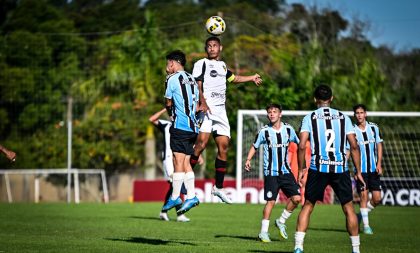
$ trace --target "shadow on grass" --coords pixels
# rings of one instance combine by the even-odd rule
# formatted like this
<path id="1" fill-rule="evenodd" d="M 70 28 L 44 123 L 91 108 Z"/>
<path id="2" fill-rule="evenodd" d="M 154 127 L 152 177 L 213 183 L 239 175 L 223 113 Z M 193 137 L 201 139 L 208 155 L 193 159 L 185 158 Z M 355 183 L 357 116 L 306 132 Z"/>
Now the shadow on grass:
<path id="1" fill-rule="evenodd" d="M 308 228 L 308 230 L 320 231 L 333 232 L 347 233 L 347 230 L 345 229 L 329 228 Z"/>
<path id="2" fill-rule="evenodd" d="M 128 218 L 138 219 L 149 220 L 156 220 L 160 221 L 161 219 L 159 217 L 151 216 L 129 216 Z"/>
<path id="3" fill-rule="evenodd" d="M 292 253 L 292 251 L 273 251 L 267 250 L 269 251 L 261 250 L 248 250 L 248 252 L 252 252 L 263 253 Z"/>
<path id="4" fill-rule="evenodd" d="M 182 241 L 176 241 L 157 239 L 152 238 L 136 237 L 131 237 L 129 238 L 104 238 L 107 240 L 124 242 L 135 243 L 145 244 L 154 245 L 166 245 L 171 243 L 175 243 L 183 245 L 196 246 L 198 246 L 196 244 Z"/>
<path id="5" fill-rule="evenodd" d="M 238 239 L 247 240 L 256 241 L 257 239 L 257 237 L 243 236 L 227 235 L 216 235 L 213 237 L 218 238 L 231 238 Z"/>

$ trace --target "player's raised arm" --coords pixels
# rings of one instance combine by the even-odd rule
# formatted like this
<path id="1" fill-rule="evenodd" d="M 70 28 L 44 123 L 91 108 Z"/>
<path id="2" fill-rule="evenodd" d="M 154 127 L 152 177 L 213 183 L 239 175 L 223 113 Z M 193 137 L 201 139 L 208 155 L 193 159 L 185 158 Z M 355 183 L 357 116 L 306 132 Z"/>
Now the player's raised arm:
<path id="1" fill-rule="evenodd" d="M 253 144 L 252 144 L 248 153 L 245 165 L 245 169 L 248 171 L 252 170 L 251 169 L 251 164 L 250 162 L 254 155 L 255 155 L 256 151 L 256 150 Z"/>
<path id="2" fill-rule="evenodd" d="M 14 162 L 16 157 L 16 153 L 10 150 L 9 150 L 1 145 L 0 146 L 0 151 L 12 162 Z"/>
<path id="3" fill-rule="evenodd" d="M 149 122 L 150 122 L 155 125 L 158 125 L 158 120 L 162 114 L 166 112 L 167 110 L 168 109 L 164 108 L 163 109 L 155 113 L 151 116 L 149 118 Z"/>
<path id="4" fill-rule="evenodd" d="M 262 84 L 263 80 L 261 79 L 260 75 L 256 73 L 256 74 L 248 76 L 245 76 L 235 75 L 233 81 L 231 82 L 236 83 L 253 82 L 258 86 L 261 84 Z"/>

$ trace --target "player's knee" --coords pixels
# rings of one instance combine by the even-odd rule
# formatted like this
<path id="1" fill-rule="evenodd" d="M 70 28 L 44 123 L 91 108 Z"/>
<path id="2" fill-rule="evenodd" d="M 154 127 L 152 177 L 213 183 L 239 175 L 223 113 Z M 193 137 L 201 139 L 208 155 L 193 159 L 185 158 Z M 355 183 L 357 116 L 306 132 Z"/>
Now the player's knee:
<path id="1" fill-rule="evenodd" d="M 380 205 L 381 201 L 381 197 L 379 196 L 373 196 L 371 200 L 372 204 L 375 206 Z"/>
<path id="2" fill-rule="evenodd" d="M 208 141 L 206 140 L 198 140 L 195 145 L 194 148 L 199 151 L 201 152 L 202 151 L 206 148 Z"/>
<path id="3" fill-rule="evenodd" d="M 228 143 L 222 143 L 224 144 L 219 144 L 218 147 L 218 152 L 222 154 L 227 154 L 228 150 Z"/>
<path id="4" fill-rule="evenodd" d="M 275 200 L 268 200 L 267 199 L 266 206 L 271 208 L 274 207 L 275 203 Z"/>
<path id="5" fill-rule="evenodd" d="M 301 201 L 301 196 L 299 195 L 294 195 L 296 196 L 292 196 L 291 200 L 293 204 L 297 206 Z"/>

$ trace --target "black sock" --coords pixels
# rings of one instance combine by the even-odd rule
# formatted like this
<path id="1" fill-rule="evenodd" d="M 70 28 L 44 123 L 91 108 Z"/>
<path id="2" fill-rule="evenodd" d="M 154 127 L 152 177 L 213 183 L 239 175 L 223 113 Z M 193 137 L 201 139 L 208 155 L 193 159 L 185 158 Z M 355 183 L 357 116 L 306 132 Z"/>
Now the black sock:
<path id="1" fill-rule="evenodd" d="M 216 158 L 215 165 L 215 184 L 217 188 L 222 189 L 223 187 L 224 177 L 226 173 L 227 167 L 227 161 L 223 161 Z"/>
<path id="2" fill-rule="evenodd" d="M 199 156 L 195 156 L 193 153 L 190 157 L 190 164 L 192 168 L 193 170 L 195 166 L 198 162 Z"/>

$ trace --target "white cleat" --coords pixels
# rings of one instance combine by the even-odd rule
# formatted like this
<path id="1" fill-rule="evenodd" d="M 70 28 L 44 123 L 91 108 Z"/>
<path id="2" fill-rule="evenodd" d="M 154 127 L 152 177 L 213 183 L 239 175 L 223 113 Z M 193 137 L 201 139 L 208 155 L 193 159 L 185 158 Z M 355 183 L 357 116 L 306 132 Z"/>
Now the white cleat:
<path id="1" fill-rule="evenodd" d="M 166 212 L 161 212 L 159 215 L 159 217 L 161 220 L 168 221 L 170 220 Z"/>
<path id="2" fill-rule="evenodd" d="M 223 202 L 228 204 L 232 204 L 233 202 L 226 194 L 224 190 L 225 189 L 220 189 L 215 186 L 213 186 L 212 191 L 212 195 L 219 197 Z"/>
<path id="3" fill-rule="evenodd" d="M 180 222 L 188 222 L 191 220 L 183 214 L 178 216 L 177 217 L 177 221 Z"/>

